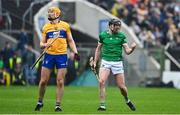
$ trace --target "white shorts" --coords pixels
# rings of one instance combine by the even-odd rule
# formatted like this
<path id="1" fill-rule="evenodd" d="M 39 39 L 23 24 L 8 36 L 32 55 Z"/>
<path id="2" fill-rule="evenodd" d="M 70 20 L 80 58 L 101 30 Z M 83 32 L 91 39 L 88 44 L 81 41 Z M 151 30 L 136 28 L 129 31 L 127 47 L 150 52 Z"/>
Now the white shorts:
<path id="1" fill-rule="evenodd" d="M 115 61 L 107 61 L 102 59 L 101 62 L 100 69 L 107 69 L 111 70 L 114 75 L 116 74 L 123 73 L 124 73 L 123 62 L 121 61 L 113 62 Z"/>

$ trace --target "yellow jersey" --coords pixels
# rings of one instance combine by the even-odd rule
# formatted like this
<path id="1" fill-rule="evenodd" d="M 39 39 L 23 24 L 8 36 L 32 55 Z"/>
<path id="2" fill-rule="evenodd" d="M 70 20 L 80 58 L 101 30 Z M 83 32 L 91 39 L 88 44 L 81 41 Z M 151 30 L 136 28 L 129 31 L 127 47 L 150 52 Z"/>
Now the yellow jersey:
<path id="1" fill-rule="evenodd" d="M 46 53 L 49 54 L 55 55 L 62 54 L 66 54 L 67 52 L 67 34 L 71 34 L 70 27 L 68 23 L 63 21 L 58 22 L 60 23 L 53 24 L 49 23 L 45 24 L 42 30 L 42 36 L 46 38 L 46 42 L 49 43 L 50 43 L 54 40 L 52 39 L 58 39 L 54 42 L 53 42 L 52 46 L 49 48 L 48 49 Z"/>

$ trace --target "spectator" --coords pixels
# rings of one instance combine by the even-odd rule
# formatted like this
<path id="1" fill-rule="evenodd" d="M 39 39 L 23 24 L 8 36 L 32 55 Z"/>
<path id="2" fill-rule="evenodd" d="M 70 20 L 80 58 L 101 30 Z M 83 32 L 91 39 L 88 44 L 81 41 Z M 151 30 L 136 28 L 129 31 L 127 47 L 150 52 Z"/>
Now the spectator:
<path id="1" fill-rule="evenodd" d="M 26 48 L 25 47 L 25 52 L 22 57 L 22 59 L 24 67 L 24 71 L 27 84 L 33 84 L 34 86 L 36 77 L 35 74 L 36 72 L 31 69 L 30 70 L 30 66 L 32 66 L 32 65 L 35 61 L 35 55 L 32 51 L 33 49 L 31 44 L 28 44 Z"/>
<path id="2" fill-rule="evenodd" d="M 9 59 L 13 56 L 14 52 L 14 48 L 13 50 L 11 43 L 7 41 L 5 44 L 5 46 L 2 51 L 3 61 L 6 69 L 9 71 Z"/>
<path id="3" fill-rule="evenodd" d="M 10 84 L 10 75 L 6 70 L 4 66 L 6 66 L 4 64 L 2 52 L 0 50 L 0 85 L 4 85 L 9 86 Z"/>
<path id="4" fill-rule="evenodd" d="M 12 75 L 13 78 L 12 83 L 14 85 L 25 85 L 25 79 L 23 75 L 21 63 L 20 63 L 16 64 L 16 65 Z"/>
<path id="5" fill-rule="evenodd" d="M 111 10 L 111 11 L 113 15 L 122 19 L 126 17 L 124 16 L 128 14 L 128 10 L 125 8 L 126 2 L 125 2 L 122 0 L 116 0 L 116 2 L 113 6 Z"/>
<path id="6" fill-rule="evenodd" d="M 168 31 L 167 36 L 168 37 L 170 42 L 174 41 L 174 39 L 178 31 L 177 30 L 175 25 L 173 24 L 171 24 Z"/>
<path id="7" fill-rule="evenodd" d="M 148 14 L 148 11 L 147 6 L 146 8 L 144 3 L 140 3 L 139 6 L 136 11 L 137 11 L 137 20 L 139 25 L 141 25 L 145 19 L 145 18 Z"/>
<path id="8" fill-rule="evenodd" d="M 139 25 L 137 25 L 135 21 L 132 21 L 130 27 L 135 33 L 136 35 L 140 35 L 139 34 L 141 31 L 141 27 L 140 29 Z"/>
<path id="9" fill-rule="evenodd" d="M 162 41 L 164 36 L 163 35 L 162 31 L 159 31 L 161 30 L 157 27 L 155 27 L 155 29 L 153 33 L 156 41 L 155 44 L 158 46 L 160 46 L 161 42 Z"/>
<path id="10" fill-rule="evenodd" d="M 143 28 L 142 32 L 140 32 L 139 36 L 141 43 L 145 46 L 143 47 L 148 48 L 152 46 L 153 44 L 154 46 L 154 42 L 155 38 L 151 31 L 149 31 L 145 28 Z"/>
<path id="11" fill-rule="evenodd" d="M 4 85 L 5 81 L 4 77 L 3 72 L 4 63 L 1 55 L 0 56 L 0 85 Z"/>
<path id="12" fill-rule="evenodd" d="M 9 68 L 9 70 L 11 78 L 11 83 L 13 80 L 13 75 L 15 71 L 16 67 L 19 67 L 18 64 L 22 64 L 22 59 L 19 55 L 19 53 L 17 50 L 13 55 L 13 57 L 9 58 L 8 64 Z"/>
<path id="13" fill-rule="evenodd" d="M 24 29 L 23 27 L 21 30 L 21 32 L 18 38 L 17 50 L 20 50 L 21 55 L 23 55 L 25 47 L 25 44 L 26 46 L 29 40 L 28 36 L 25 30 Z"/>
<path id="14" fill-rule="evenodd" d="M 176 38 L 176 47 L 179 47 L 180 49 L 180 36 L 179 34 Z"/>

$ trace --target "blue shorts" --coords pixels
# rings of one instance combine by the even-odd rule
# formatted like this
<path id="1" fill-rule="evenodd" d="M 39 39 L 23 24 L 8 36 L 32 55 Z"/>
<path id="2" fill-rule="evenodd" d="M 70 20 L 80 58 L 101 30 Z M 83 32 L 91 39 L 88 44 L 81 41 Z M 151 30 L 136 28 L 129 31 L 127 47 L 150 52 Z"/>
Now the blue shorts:
<path id="1" fill-rule="evenodd" d="M 49 69 L 53 69 L 55 65 L 57 69 L 63 68 L 67 68 L 67 54 L 54 55 L 48 54 L 47 53 L 44 55 L 44 59 L 42 65 L 42 66 L 48 68 Z"/>

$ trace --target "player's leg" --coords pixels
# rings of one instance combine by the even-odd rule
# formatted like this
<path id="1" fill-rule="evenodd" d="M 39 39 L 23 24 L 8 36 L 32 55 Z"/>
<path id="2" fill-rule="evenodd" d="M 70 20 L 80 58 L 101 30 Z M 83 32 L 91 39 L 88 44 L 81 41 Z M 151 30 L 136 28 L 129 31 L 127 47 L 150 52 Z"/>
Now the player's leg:
<path id="1" fill-rule="evenodd" d="M 113 62 L 112 65 L 113 65 L 111 69 L 114 76 L 115 76 L 118 87 L 120 90 L 122 95 L 123 95 L 127 105 L 131 108 L 130 109 L 134 111 L 135 109 L 134 105 L 132 103 L 129 99 L 128 96 L 128 92 L 127 88 L 125 84 L 125 80 L 124 73 L 123 62 L 121 61 L 117 61 L 119 62 Z"/>
<path id="2" fill-rule="evenodd" d="M 64 91 L 64 80 L 66 73 L 67 69 L 66 71 L 67 65 L 67 55 L 65 54 L 61 55 L 57 55 L 55 59 L 56 61 L 55 60 L 56 64 L 56 68 L 58 69 L 56 81 L 57 86 L 56 91 L 56 100 L 55 111 L 62 111 L 61 107 L 61 103 Z"/>
<path id="3" fill-rule="evenodd" d="M 125 80 L 124 75 L 123 73 L 120 73 L 115 75 L 117 84 L 119 89 L 120 89 L 122 95 L 123 95 L 127 105 L 129 106 L 131 110 L 135 111 L 135 107 L 128 97 L 128 92 L 127 88 L 125 84 Z"/>
<path id="4" fill-rule="evenodd" d="M 45 67 L 42 67 L 41 72 L 41 78 L 39 84 L 39 96 L 38 101 L 36 106 L 35 111 L 39 111 L 42 106 L 43 108 L 43 100 L 46 88 L 49 78 L 51 71 L 52 70 Z"/>
<path id="5" fill-rule="evenodd" d="M 115 75 L 117 84 L 119 89 L 120 89 L 121 93 L 124 97 L 127 102 L 128 100 L 128 94 L 127 87 L 125 85 L 124 74 L 122 73 L 117 74 Z"/>
<path id="6" fill-rule="evenodd" d="M 61 103 L 64 91 L 64 80 L 66 72 L 66 68 L 61 68 L 63 69 L 58 69 L 58 71 L 56 81 L 57 85 L 56 92 L 56 102 L 55 111 L 62 111 L 61 107 Z"/>
<path id="7" fill-rule="evenodd" d="M 45 53 L 44 58 L 42 65 L 41 74 L 41 78 L 39 84 L 39 99 L 35 109 L 35 111 L 39 111 L 40 109 L 43 105 L 43 100 L 46 88 L 50 75 L 51 72 L 54 67 L 55 62 L 53 61 L 54 55 L 46 54 Z"/>
<path id="8" fill-rule="evenodd" d="M 100 105 L 98 109 L 99 111 L 103 111 L 106 110 L 105 103 L 105 84 L 110 73 L 110 70 L 106 68 L 100 68 L 99 74 L 100 78 L 99 83 L 99 91 Z"/>

